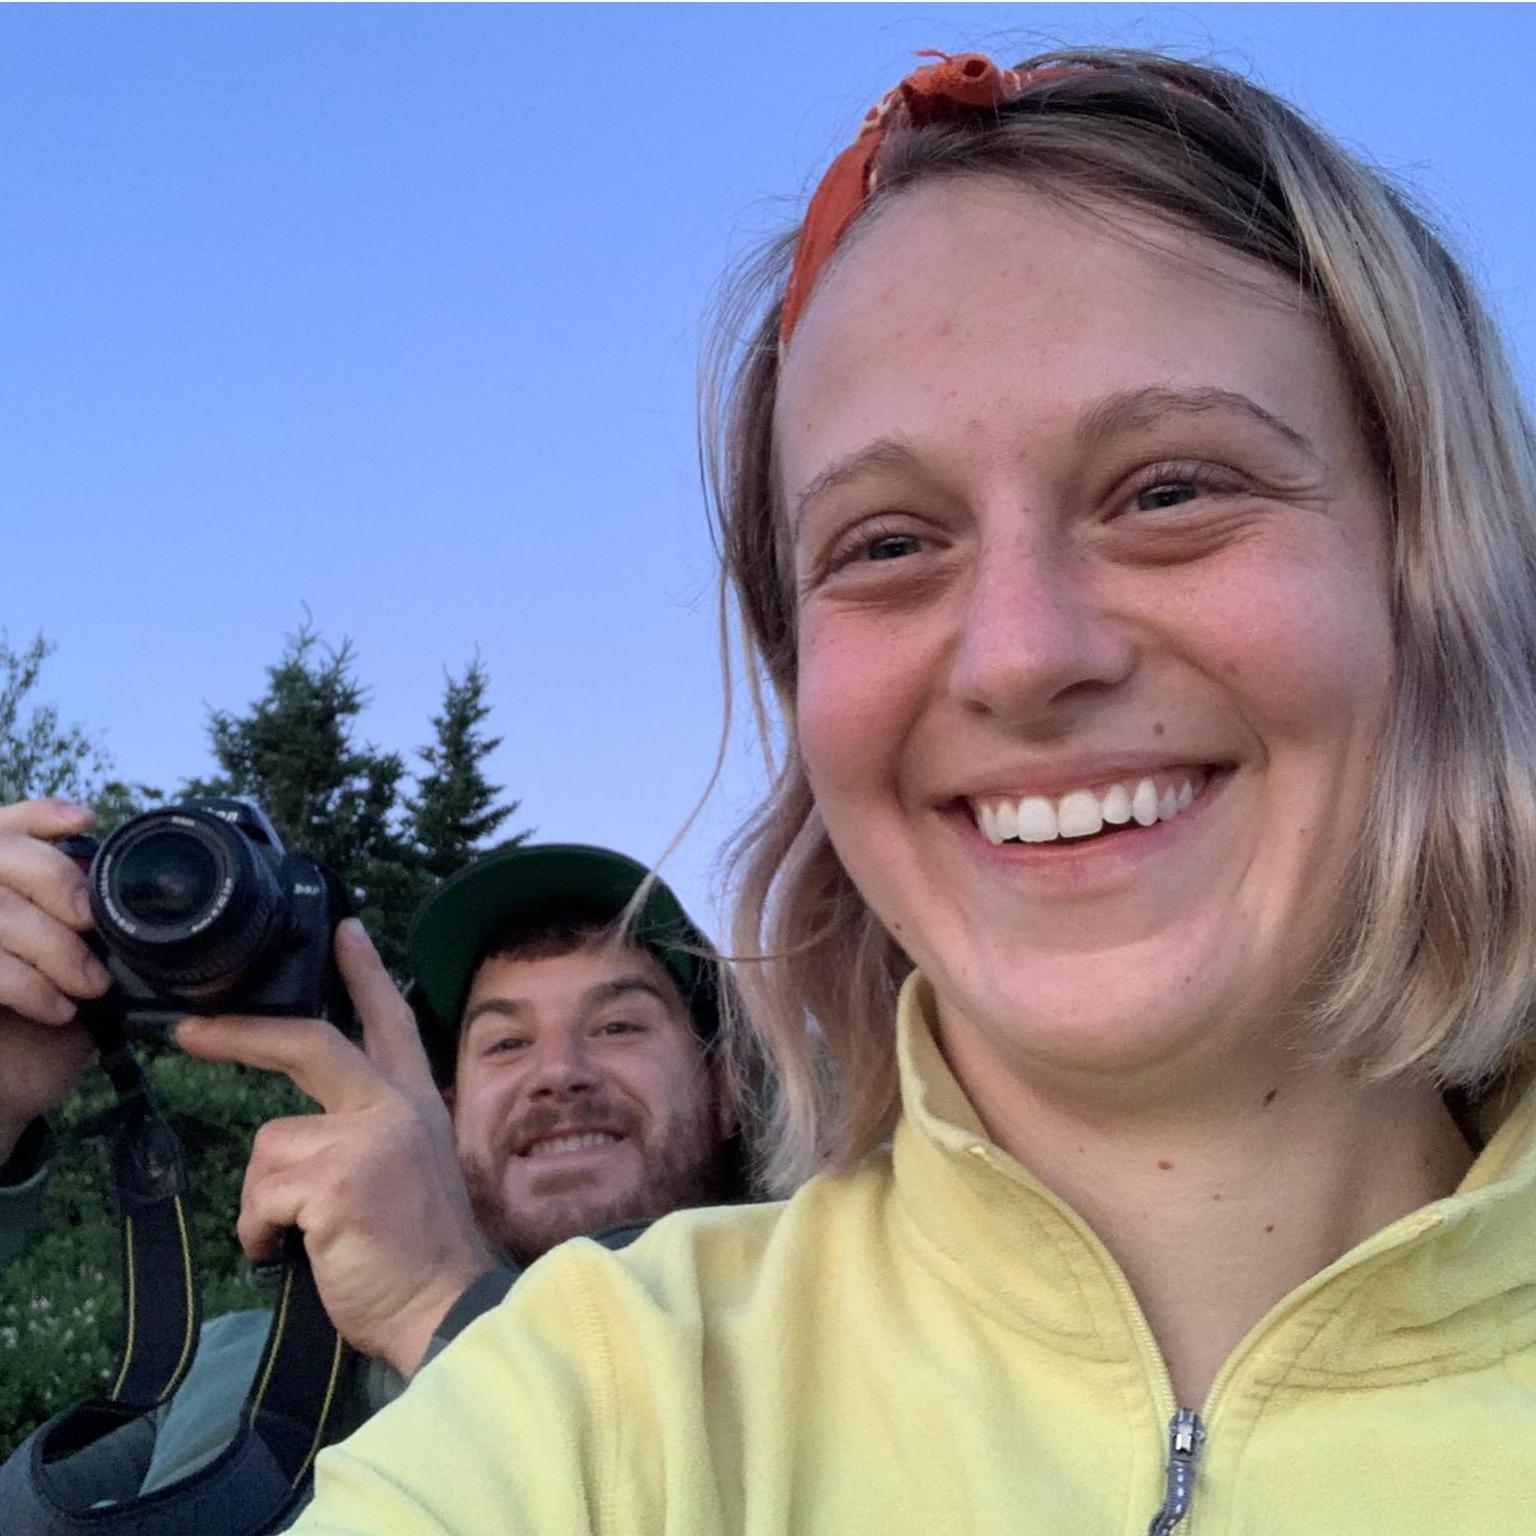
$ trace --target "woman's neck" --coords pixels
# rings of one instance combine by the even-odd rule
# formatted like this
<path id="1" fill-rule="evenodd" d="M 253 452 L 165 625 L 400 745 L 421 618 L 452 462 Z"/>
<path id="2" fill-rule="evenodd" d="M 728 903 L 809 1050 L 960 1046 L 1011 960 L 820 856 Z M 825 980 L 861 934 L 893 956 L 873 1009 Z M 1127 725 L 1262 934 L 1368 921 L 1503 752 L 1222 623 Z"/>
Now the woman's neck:
<path id="1" fill-rule="evenodd" d="M 1071 1205 L 1106 1245 L 1124 1272 L 1161 1347 L 1179 1403 L 1199 1408 L 1221 1364 L 1251 1328 L 1285 1295 L 1367 1237 L 1408 1212 L 1454 1190 L 1473 1155 L 1438 1094 L 1419 1084 L 1359 1085 L 1316 1066 L 1288 1065 L 1257 1074 L 1226 1072 L 1203 1094 L 1187 1077 L 1176 1096 L 1128 1110 L 1098 1080 L 1092 1097 L 1044 1094 L 1010 1074 L 989 1073 L 981 1080 L 952 1062 L 992 1139 Z"/>

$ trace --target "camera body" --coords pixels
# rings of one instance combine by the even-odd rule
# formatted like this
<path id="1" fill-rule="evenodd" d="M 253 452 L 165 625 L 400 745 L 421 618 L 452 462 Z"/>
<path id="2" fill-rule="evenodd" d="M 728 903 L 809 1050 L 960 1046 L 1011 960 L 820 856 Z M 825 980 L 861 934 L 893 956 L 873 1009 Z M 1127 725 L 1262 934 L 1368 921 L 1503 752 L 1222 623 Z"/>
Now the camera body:
<path id="1" fill-rule="evenodd" d="M 96 928 L 91 940 L 115 982 L 103 1003 L 122 1019 L 129 1034 L 160 1034 L 170 1018 L 190 1013 L 318 1016 L 344 1027 L 351 1010 L 332 957 L 333 931 L 350 909 L 345 888 L 324 866 L 286 851 L 273 825 L 257 806 L 237 799 L 204 796 L 143 813 L 118 826 L 98 847 L 91 838 L 68 839 L 64 850 L 88 867 L 89 895 Z"/>

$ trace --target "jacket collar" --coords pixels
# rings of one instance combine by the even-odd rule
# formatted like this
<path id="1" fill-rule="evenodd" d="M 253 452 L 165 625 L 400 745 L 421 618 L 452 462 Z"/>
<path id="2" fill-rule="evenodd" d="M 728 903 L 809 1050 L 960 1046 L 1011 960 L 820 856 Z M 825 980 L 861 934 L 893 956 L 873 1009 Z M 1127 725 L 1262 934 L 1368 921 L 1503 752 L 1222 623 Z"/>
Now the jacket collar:
<path id="1" fill-rule="evenodd" d="M 1286 1373 L 1296 1379 L 1398 1379 L 1465 1368 L 1536 1340 L 1536 1090 L 1529 1075 L 1476 1107 L 1475 1119 L 1488 1140 L 1455 1193 L 1409 1214 L 1367 1239 L 1287 1297 L 1251 1334 L 1249 1344 L 1287 1335 Z M 1076 1213 L 1026 1169 L 990 1141 L 934 1041 L 932 987 L 915 972 L 904 985 L 897 1011 L 902 1110 L 892 1150 L 897 1203 L 907 1216 L 921 1258 L 1022 1327 L 1051 1337 L 1059 1348 L 1078 1355 L 1125 1359 L 1135 1354 L 1145 1326 L 1112 1257 Z"/>

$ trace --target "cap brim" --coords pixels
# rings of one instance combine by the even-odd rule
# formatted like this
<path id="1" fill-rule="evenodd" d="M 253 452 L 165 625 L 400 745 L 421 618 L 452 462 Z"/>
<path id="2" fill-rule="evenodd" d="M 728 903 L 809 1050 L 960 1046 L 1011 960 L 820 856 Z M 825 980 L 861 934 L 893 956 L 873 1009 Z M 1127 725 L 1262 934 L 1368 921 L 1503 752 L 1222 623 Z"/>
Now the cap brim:
<path id="1" fill-rule="evenodd" d="M 621 915 L 649 873 L 644 865 L 617 852 L 593 846 L 549 844 L 509 849 L 483 858 L 448 880 L 418 909 L 406 940 L 409 969 L 431 1009 L 454 1038 L 474 970 L 492 943 L 507 931 L 555 924 L 609 923 Z M 634 940 L 651 952 L 675 980 L 690 1003 L 713 951 L 668 887 L 656 879 L 635 915 L 632 930 Z M 695 1028 L 704 1022 L 694 1008 Z"/>

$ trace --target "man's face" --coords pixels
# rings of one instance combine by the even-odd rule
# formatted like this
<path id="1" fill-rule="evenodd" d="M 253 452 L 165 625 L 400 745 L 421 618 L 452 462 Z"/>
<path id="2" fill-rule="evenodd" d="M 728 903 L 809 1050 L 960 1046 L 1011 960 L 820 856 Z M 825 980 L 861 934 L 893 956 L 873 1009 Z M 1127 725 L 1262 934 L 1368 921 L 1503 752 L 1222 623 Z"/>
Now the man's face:
<path id="1" fill-rule="evenodd" d="M 543 958 L 490 957 L 477 970 L 466 1001 L 451 1105 L 458 1151 L 478 1220 L 487 1236 L 518 1262 L 525 1264 L 561 1240 L 627 1221 L 653 1217 L 712 1198 L 723 1135 L 714 1082 L 677 987 L 650 953 L 595 942 L 566 954 Z"/>

